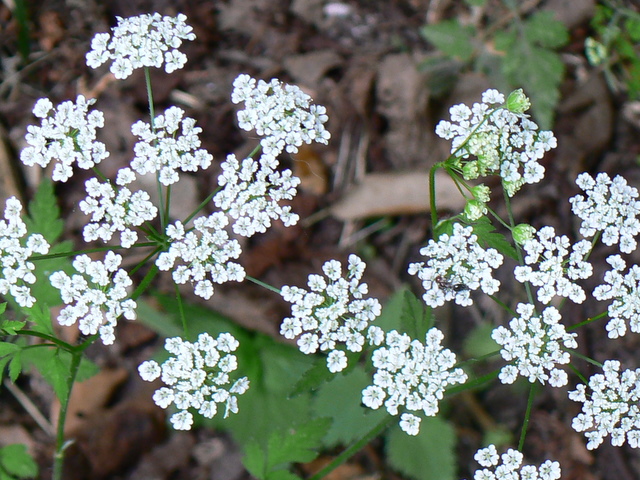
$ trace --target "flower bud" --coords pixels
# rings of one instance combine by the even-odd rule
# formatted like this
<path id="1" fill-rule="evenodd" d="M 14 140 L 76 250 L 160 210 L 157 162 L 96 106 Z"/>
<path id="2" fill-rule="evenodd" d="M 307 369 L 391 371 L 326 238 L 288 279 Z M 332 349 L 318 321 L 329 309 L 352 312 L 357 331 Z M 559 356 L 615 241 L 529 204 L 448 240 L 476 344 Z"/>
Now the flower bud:
<path id="1" fill-rule="evenodd" d="M 484 184 L 480 184 L 471 188 L 471 193 L 475 199 L 480 202 L 487 203 L 490 199 L 490 195 L 491 191 L 489 187 Z"/>
<path id="2" fill-rule="evenodd" d="M 487 208 L 485 203 L 477 200 L 472 199 L 467 202 L 464 209 L 464 215 L 469 221 L 473 221 L 477 220 L 487 213 Z"/>
<path id="3" fill-rule="evenodd" d="M 535 228 L 528 224 L 522 223 L 514 227 L 512 231 L 512 235 L 514 240 L 517 244 L 522 245 L 527 241 L 533 238 L 536 232 Z"/>
<path id="4" fill-rule="evenodd" d="M 531 104 L 528 98 L 524 93 L 522 89 L 517 89 L 510 93 L 507 99 L 506 104 L 507 109 L 512 112 L 516 114 L 522 114 L 530 108 Z"/>

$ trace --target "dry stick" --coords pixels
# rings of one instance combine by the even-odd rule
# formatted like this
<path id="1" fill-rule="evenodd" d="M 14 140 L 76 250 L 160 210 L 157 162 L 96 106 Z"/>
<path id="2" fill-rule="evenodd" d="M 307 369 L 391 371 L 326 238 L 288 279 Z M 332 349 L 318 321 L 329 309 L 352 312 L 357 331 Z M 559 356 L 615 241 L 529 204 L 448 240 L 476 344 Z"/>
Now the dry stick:
<path id="1" fill-rule="evenodd" d="M 18 387 L 7 379 L 5 379 L 3 384 L 27 412 L 44 432 L 51 437 L 55 437 L 55 429 L 51 423 L 47 420 L 37 407 L 25 393 Z"/>

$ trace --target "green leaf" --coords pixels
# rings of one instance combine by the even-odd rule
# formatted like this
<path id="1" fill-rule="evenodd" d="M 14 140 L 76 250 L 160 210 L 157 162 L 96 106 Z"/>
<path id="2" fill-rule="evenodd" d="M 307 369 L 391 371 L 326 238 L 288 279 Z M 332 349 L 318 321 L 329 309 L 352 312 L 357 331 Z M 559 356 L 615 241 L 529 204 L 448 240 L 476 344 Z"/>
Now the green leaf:
<path id="1" fill-rule="evenodd" d="M 4 303 L 0 303 L 0 314 L 1 314 L 5 313 L 7 304 L 6 302 L 2 302 Z"/>
<path id="2" fill-rule="evenodd" d="M 64 228 L 64 223 L 60 218 L 60 212 L 54 190 L 53 183 L 50 179 L 44 178 L 40 183 L 38 189 L 28 207 L 29 214 L 24 220 L 29 233 L 41 233 L 50 244 L 56 242 L 62 233 Z"/>
<path id="3" fill-rule="evenodd" d="M 282 478 L 291 478 L 273 476 L 272 472 L 287 469 L 291 463 L 303 463 L 315 460 L 322 445 L 321 441 L 331 424 L 331 420 L 326 418 L 318 418 L 284 429 L 279 429 L 271 432 L 265 446 L 261 446 L 260 442 L 254 440 L 250 442 L 245 451 L 244 465 L 253 475 L 261 479 Z"/>
<path id="4" fill-rule="evenodd" d="M 19 352 L 15 352 L 11 358 L 9 365 L 9 377 L 12 382 L 15 382 L 22 371 L 22 365 L 23 367 L 22 358 L 22 351 L 17 351 Z"/>
<path id="5" fill-rule="evenodd" d="M 415 436 L 409 436 L 398 427 L 392 429 L 387 436 L 386 450 L 388 460 L 391 466 L 406 476 L 419 480 L 453 480 L 456 474 L 454 453 L 456 440 L 454 429 L 450 423 L 437 417 L 429 417 L 422 420 L 419 434 Z"/>
<path id="6" fill-rule="evenodd" d="M 404 290 L 403 303 L 401 318 L 401 331 L 406 333 L 414 339 L 423 339 L 429 329 L 433 324 L 432 309 L 426 306 L 424 302 L 418 298 L 409 290 Z"/>
<path id="7" fill-rule="evenodd" d="M 5 342 L 0 342 L 0 357 L 2 357 L 6 355 L 12 354 L 20 350 L 20 346 L 17 345 L 13 343 Z"/>
<path id="8" fill-rule="evenodd" d="M 38 474 L 38 467 L 36 462 L 29 454 L 25 445 L 21 444 L 11 444 L 0 448 L 0 464 L 4 470 L 11 475 L 18 478 L 35 478 Z"/>
<path id="9" fill-rule="evenodd" d="M 329 448 L 341 444 L 348 445 L 363 436 L 381 422 L 384 417 L 388 415 L 385 409 L 373 410 L 363 407 L 359 400 L 362 396 L 362 390 L 371 384 L 371 378 L 360 365 L 349 373 L 335 375 L 332 381 L 324 384 L 313 398 L 313 412 L 316 417 L 325 417 L 334 419 L 322 443 Z M 347 400 L 340 403 L 340 408 L 335 407 L 340 398 Z"/>
<path id="10" fill-rule="evenodd" d="M 478 358 L 491 353 L 498 351 L 500 347 L 491 336 L 494 327 L 488 323 L 484 323 L 471 330 L 464 340 L 463 349 L 466 356 L 474 358 Z"/>
<path id="11" fill-rule="evenodd" d="M 550 49 L 556 49 L 566 45 L 569 39 L 569 34 L 564 24 L 554 18 L 553 12 L 546 10 L 541 10 L 531 15 L 526 21 L 523 26 L 524 34 L 525 38 L 531 43 L 535 43 L 542 47 Z"/>
<path id="12" fill-rule="evenodd" d="M 325 361 L 320 356 L 314 357 L 315 362 L 312 367 L 307 370 L 296 383 L 289 396 L 294 397 L 304 393 L 314 392 L 320 388 L 324 384 L 333 378 L 334 374 L 329 371 Z"/>
<path id="13" fill-rule="evenodd" d="M 55 335 L 52 324 L 50 314 L 50 310 L 44 305 L 37 303 L 32 308 L 24 308 L 23 310 L 30 320 L 34 325 L 34 330 L 53 336 Z"/>
<path id="14" fill-rule="evenodd" d="M 447 56 L 457 58 L 464 62 L 469 61 L 473 55 L 474 51 L 473 41 L 474 29 L 469 26 L 460 25 L 459 20 L 446 20 L 434 25 L 426 25 L 421 28 L 420 32 L 422 36 L 433 44 Z"/>
<path id="15" fill-rule="evenodd" d="M 303 480 L 298 476 L 288 471 L 284 470 L 280 470 L 278 471 L 272 472 L 267 476 L 267 480 Z"/>
<path id="16" fill-rule="evenodd" d="M 503 234 L 495 231 L 495 228 L 487 217 L 480 217 L 472 226 L 474 234 L 476 235 L 481 246 L 486 247 L 494 248 L 502 254 L 510 257 L 514 259 L 518 259 L 516 250 Z"/>
<path id="17" fill-rule="evenodd" d="M 18 330 L 20 330 L 26 325 L 26 321 L 8 320 L 0 320 L 0 334 L 5 335 L 16 335 Z"/>

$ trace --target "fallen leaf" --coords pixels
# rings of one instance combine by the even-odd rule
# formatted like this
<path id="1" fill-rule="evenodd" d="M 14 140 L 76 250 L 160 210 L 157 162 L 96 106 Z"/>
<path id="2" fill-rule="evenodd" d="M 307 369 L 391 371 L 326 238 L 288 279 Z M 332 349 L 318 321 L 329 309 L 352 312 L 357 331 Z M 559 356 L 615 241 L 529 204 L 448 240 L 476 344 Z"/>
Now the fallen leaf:
<path id="1" fill-rule="evenodd" d="M 404 173 L 377 173 L 365 175 L 361 182 L 330 208 L 331 214 L 342 221 L 348 221 L 378 216 L 387 216 L 426 213 L 430 211 L 429 192 L 429 173 L 417 172 L 406 172 Z M 448 175 L 438 170 L 436 174 L 436 194 L 439 210 L 460 211 L 465 207 L 465 201 L 454 183 Z"/>

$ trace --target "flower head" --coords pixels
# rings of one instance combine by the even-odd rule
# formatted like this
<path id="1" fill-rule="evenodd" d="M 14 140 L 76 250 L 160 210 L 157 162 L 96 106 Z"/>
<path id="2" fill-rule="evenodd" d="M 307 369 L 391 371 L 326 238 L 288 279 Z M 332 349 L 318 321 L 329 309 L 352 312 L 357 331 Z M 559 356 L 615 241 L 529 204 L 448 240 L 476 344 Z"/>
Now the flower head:
<path id="1" fill-rule="evenodd" d="M 544 304 L 548 304 L 555 295 L 568 298 L 577 303 L 581 303 L 587 298 L 582 287 L 572 282 L 590 277 L 593 271 L 592 265 L 586 260 L 591 250 L 591 243 L 585 240 L 580 241 L 572 246 L 569 253 L 570 242 L 567 236 L 555 236 L 555 231 L 553 227 L 547 226 L 540 229 L 537 233 L 537 238 L 532 238 L 524 242 L 523 248 L 526 253 L 524 266 L 517 266 L 514 270 L 516 280 L 523 283 L 528 282 L 539 288 L 537 292 L 537 299 Z M 531 266 L 537 266 L 537 271 Z M 568 259 L 564 258 L 569 255 Z"/>
<path id="2" fill-rule="evenodd" d="M 52 180 L 66 182 L 73 174 L 72 167 L 74 163 L 79 167 L 86 170 L 93 167 L 109 156 L 103 143 L 96 141 L 96 129 L 104 127 L 104 118 L 102 112 L 95 110 L 88 112 L 89 107 L 95 103 L 95 99 L 86 100 L 84 96 L 79 95 L 74 103 L 70 101 L 63 102 L 54 110 L 52 103 L 46 98 L 39 99 L 32 112 L 38 117 L 42 119 L 41 126 L 30 125 L 27 129 L 25 139 L 29 146 L 23 149 L 20 156 L 21 162 L 28 166 L 39 165 L 44 168 L 52 161 L 56 161 L 52 174 Z"/>
<path id="3" fill-rule="evenodd" d="M 218 410 L 218 405 L 225 405 L 224 418 L 228 417 L 230 413 L 238 413 L 237 395 L 245 394 L 249 387 L 249 381 L 246 376 L 232 382 L 230 374 L 237 369 L 237 357 L 232 354 L 240 344 L 230 333 L 222 333 L 215 339 L 207 333 L 201 333 L 193 344 L 178 337 L 166 339 L 165 348 L 172 356 L 161 365 L 154 361 L 143 362 L 139 367 L 139 372 L 143 380 L 152 381 L 160 377 L 166 386 L 156 390 L 153 398 L 155 403 L 164 410 L 172 404 L 179 410 L 170 417 L 175 430 L 190 430 L 193 420 L 192 409 L 207 418 L 213 418 Z"/>
<path id="4" fill-rule="evenodd" d="M 470 226 L 466 227 L 456 223 L 453 227 L 452 235 L 442 234 L 437 241 L 431 240 L 428 245 L 420 250 L 420 254 L 430 258 L 426 263 L 422 262 L 410 264 L 408 271 L 411 275 L 417 275 L 422 281 L 426 292 L 423 296 L 425 303 L 433 308 L 443 305 L 445 301 L 454 300 L 458 305 L 467 306 L 473 303 L 469 292 L 479 289 L 490 295 L 497 291 L 500 284 L 498 280 L 492 278 L 492 270 L 500 266 L 503 260 L 502 255 L 492 248 L 485 250 L 478 243 L 477 237 Z"/>
<path id="5" fill-rule="evenodd" d="M 588 173 L 583 173 L 578 176 L 576 183 L 586 194 L 586 198 L 579 194 L 570 199 L 573 213 L 582 219 L 580 233 L 587 238 L 593 237 L 599 231 L 602 235 L 602 241 L 607 245 L 619 244 L 621 252 L 630 253 L 637 249 L 637 243 L 634 237 L 640 233 L 640 222 L 637 217 L 640 212 L 640 204 L 638 190 L 634 187 L 629 186 L 624 178 L 618 175 L 613 180 L 605 173 L 599 173 L 594 180 Z"/>
<path id="6" fill-rule="evenodd" d="M 590 377 L 588 387 L 592 393 L 587 396 L 587 387 L 583 384 L 577 385 L 576 390 L 569 392 L 569 398 L 574 401 L 582 403 L 582 412 L 573 419 L 572 426 L 577 432 L 583 432 L 588 441 L 587 448 L 591 450 L 597 448 L 603 441 L 606 436 L 611 436 L 611 442 L 613 446 L 622 446 L 626 440 L 632 448 L 640 448 L 640 369 L 620 371 L 621 366 L 619 361 L 609 360 L 604 363 L 603 374 L 596 374 Z"/>
<path id="7" fill-rule="evenodd" d="M 231 153 L 221 165 L 222 172 L 218 179 L 218 185 L 222 188 L 215 196 L 213 200 L 216 206 L 224 211 L 235 220 L 233 224 L 233 230 L 236 234 L 249 237 L 258 232 L 263 233 L 271 226 L 271 220 L 279 219 L 287 226 L 296 225 L 299 216 L 291 212 L 291 206 L 280 206 L 281 200 L 292 200 L 296 194 L 296 188 L 300 182 L 299 178 L 293 176 L 291 170 L 277 171 L 278 163 L 275 156 L 264 154 L 257 160 L 248 157 L 241 162 Z"/>
<path id="8" fill-rule="evenodd" d="M 469 180 L 493 174 L 499 174 L 505 189 L 509 196 L 513 196 L 524 184 L 538 183 L 544 177 L 544 167 L 537 162 L 546 152 L 557 146 L 557 142 L 551 131 L 538 131 L 538 126 L 523 114 L 528 101 L 521 91 L 512 92 L 506 104 L 514 111 L 504 108 L 505 96 L 493 89 L 484 92 L 481 103 L 475 103 L 471 109 L 462 103 L 450 108 L 451 121 L 441 121 L 436 127 L 436 134 L 442 138 L 452 140 L 451 153 L 460 158 L 465 178 Z"/>
<path id="9" fill-rule="evenodd" d="M 87 65 L 95 69 L 109 60 L 113 60 L 110 69 L 117 79 L 124 79 L 130 76 L 134 70 L 144 67 L 160 67 L 164 64 L 167 74 L 181 68 L 186 64 L 187 56 L 178 50 L 184 40 L 195 40 L 195 35 L 192 31 L 192 27 L 185 23 L 186 16 L 181 14 L 176 17 L 165 16 L 155 13 L 126 18 L 117 17 L 117 25 L 112 30 L 113 36 L 108 33 L 100 33 L 95 35 L 91 43 L 91 50 L 86 54 Z"/>
<path id="10" fill-rule="evenodd" d="M 523 454 L 517 450 L 511 449 L 499 456 L 496 447 L 492 444 L 485 448 L 479 449 L 474 458 L 484 468 L 476 471 L 474 474 L 474 480 L 557 480 L 561 478 L 561 470 L 558 462 L 547 460 L 538 467 L 531 465 L 522 466 L 524 458 Z"/>
<path id="11" fill-rule="evenodd" d="M 119 317 L 123 316 L 127 319 L 132 320 L 136 318 L 136 301 L 127 298 L 127 289 L 133 284 L 125 270 L 119 268 L 122 257 L 110 251 L 106 254 L 104 261 L 92 261 L 88 255 L 79 255 L 73 262 L 73 266 L 78 273 L 70 277 L 63 271 L 54 272 L 50 277 L 51 285 L 59 290 L 63 301 L 67 306 L 59 313 L 58 322 L 64 326 L 70 326 L 78 322 L 80 331 L 86 335 L 93 335 L 99 333 L 104 345 L 112 345 L 115 339 L 114 331 Z"/>
<path id="12" fill-rule="evenodd" d="M 394 330 L 386 334 L 386 345 L 374 351 L 372 359 L 376 372 L 373 378 L 373 384 L 362 390 L 362 401 L 365 406 L 377 410 L 383 403 L 390 415 L 397 415 L 401 409 L 411 412 L 422 412 L 426 416 L 435 416 L 439 410 L 439 402 L 443 397 L 446 387 L 464 383 L 468 377 L 461 368 L 453 368 L 456 362 L 456 355 L 448 349 L 442 347 L 441 342 L 444 337 L 441 331 L 432 327 L 426 335 L 424 344 Z M 420 417 L 410 413 L 403 413 L 399 425 L 409 435 L 417 435 L 419 431 Z"/>
<path id="13" fill-rule="evenodd" d="M 519 316 L 511 320 L 508 329 L 502 326 L 495 328 L 491 337 L 502 347 L 500 354 L 509 364 L 502 368 L 499 377 L 502 383 L 509 384 L 513 383 L 519 374 L 525 377 L 532 383 L 539 381 L 543 384 L 548 381 L 553 387 L 560 387 L 566 385 L 568 378 L 565 371 L 555 366 L 570 363 L 570 356 L 566 349 L 577 349 L 576 334 L 567 333 L 564 326 L 558 322 L 561 318 L 557 309 L 552 306 L 546 308 L 540 316 L 535 316 L 533 305 L 520 303 L 516 309 Z"/>
<path id="14" fill-rule="evenodd" d="M 139 175 L 157 172 L 160 183 L 166 186 L 176 183 L 179 179 L 178 171 L 187 172 L 195 172 L 209 167 L 213 158 L 206 150 L 200 148 L 201 142 L 198 136 L 203 130 L 199 127 L 195 127 L 195 120 L 188 117 L 183 117 L 185 112 L 181 109 L 174 106 L 155 118 L 152 126 L 142 121 L 136 122 L 132 127 L 132 133 L 140 138 L 134 148 L 135 156 L 131 163 L 131 168 Z"/>
<path id="15" fill-rule="evenodd" d="M 27 259 L 34 253 L 47 254 L 50 246 L 41 234 L 33 234 L 22 240 L 27 235 L 27 227 L 21 218 L 22 204 L 16 197 L 11 197 L 6 200 L 5 206 L 4 219 L 0 220 L 0 263 L 1 267 L 0 274 L 0 295 L 10 294 L 21 307 L 32 307 L 36 300 L 32 295 L 28 284 L 33 284 L 36 280 L 34 273 L 35 265 Z"/>
<path id="16" fill-rule="evenodd" d="M 232 103 L 244 102 L 245 108 L 238 112 L 239 127 L 247 131 L 255 130 L 258 135 L 262 137 L 261 144 L 263 153 L 276 157 L 284 150 L 291 153 L 297 152 L 302 143 L 309 144 L 313 141 L 326 144 L 331 134 L 324 128 L 324 124 L 328 119 L 325 107 L 311 104 L 311 98 L 296 86 L 284 84 L 274 78 L 268 83 L 262 80 L 257 81 L 245 73 L 236 78 L 232 95 Z"/>
<path id="17" fill-rule="evenodd" d="M 202 216 L 195 219 L 193 231 L 185 232 L 183 224 L 178 221 L 168 226 L 166 231 L 172 242 L 169 250 L 160 254 L 156 261 L 158 268 L 163 271 L 173 270 L 173 278 L 176 284 L 193 283 L 195 294 L 208 300 L 214 293 L 213 283 L 221 284 L 230 281 L 242 281 L 245 276 L 244 269 L 239 264 L 229 261 L 239 257 L 241 250 L 239 242 L 230 238 L 225 228 L 228 224 L 228 218 L 223 212 L 216 212 L 208 216 Z M 181 263 L 174 268 L 177 261 Z"/>
<path id="18" fill-rule="evenodd" d="M 610 319 L 606 327 L 609 338 L 615 339 L 626 334 L 627 330 L 627 321 L 632 332 L 640 334 L 640 269 L 639 265 L 633 265 L 626 274 L 622 274 L 627 265 L 620 255 L 614 255 L 607 258 L 607 262 L 611 265 L 612 269 L 604 274 L 604 283 L 596 287 L 593 292 L 593 297 L 600 301 L 614 299 L 607 308 Z"/>
<path id="19" fill-rule="evenodd" d="M 109 182 L 100 183 L 95 177 L 86 182 L 87 197 L 79 203 L 80 209 L 86 214 L 91 216 L 91 221 L 83 228 L 83 236 L 86 243 L 99 239 L 105 242 L 109 241 L 115 232 L 120 232 L 121 245 L 125 248 L 132 246 L 137 240 L 137 233 L 129 227 L 141 226 L 144 222 L 153 220 L 159 211 L 151 201 L 148 192 L 141 190 L 134 192 L 125 187 L 126 183 L 120 182 L 120 188 L 116 188 Z M 120 179 L 127 175 L 119 175 Z"/>
<path id="20" fill-rule="evenodd" d="M 343 278 L 341 264 L 335 260 L 328 261 L 323 266 L 324 277 L 316 274 L 310 275 L 308 281 L 309 291 L 295 286 L 282 286 L 281 294 L 285 301 L 292 303 L 292 316 L 284 319 L 279 332 L 286 338 L 291 339 L 298 337 L 297 342 L 300 350 L 306 354 L 315 353 L 318 349 L 328 352 L 327 365 L 330 371 L 334 373 L 342 370 L 347 366 L 346 353 L 338 347 L 343 344 L 350 352 L 361 352 L 367 339 L 379 339 L 377 328 L 368 326 L 381 312 L 381 306 L 375 298 L 362 298 L 368 291 L 367 283 L 360 283 L 365 267 L 364 262 L 355 255 L 350 255 L 347 276 Z"/>

